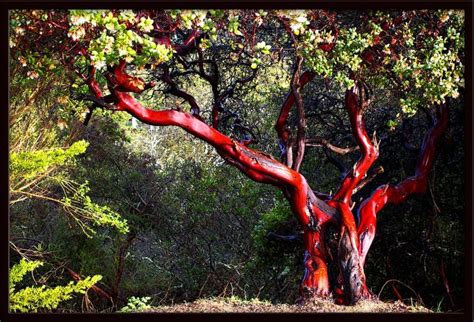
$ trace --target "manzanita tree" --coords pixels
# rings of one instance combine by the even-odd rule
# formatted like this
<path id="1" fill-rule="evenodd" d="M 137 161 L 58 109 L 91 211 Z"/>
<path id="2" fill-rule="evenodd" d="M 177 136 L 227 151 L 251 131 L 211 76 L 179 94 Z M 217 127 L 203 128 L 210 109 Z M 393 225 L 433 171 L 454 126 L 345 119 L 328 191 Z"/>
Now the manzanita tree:
<path id="1" fill-rule="evenodd" d="M 213 146 L 222 158 L 254 181 L 272 185 L 282 191 L 303 228 L 305 248 L 304 260 L 305 272 L 300 289 L 303 298 L 334 296 L 339 303 L 353 304 L 372 295 L 365 283 L 364 264 L 376 232 L 377 216 L 385 205 L 402 203 L 412 194 L 425 192 L 435 157 L 436 146 L 448 124 L 448 100 L 457 98 L 464 84 L 463 75 L 464 44 L 462 11 L 414 11 L 366 12 L 315 10 L 132 10 L 50 10 L 11 11 L 11 32 L 10 45 L 12 58 L 23 64 L 30 78 L 35 78 L 47 69 L 54 69 L 59 62 L 69 70 L 72 98 L 90 103 L 83 123 L 88 124 L 95 109 L 126 112 L 142 122 L 153 126 L 177 126 Z M 376 88 L 384 88 L 397 98 L 396 105 L 409 117 L 422 108 L 432 118 L 432 127 L 424 136 L 414 174 L 395 184 L 383 184 L 359 203 L 352 196 L 383 170 L 379 168 L 369 172 L 382 151 L 376 133 L 369 134 L 364 124 L 364 116 L 370 113 Z M 281 59 L 291 69 L 290 90 L 279 110 L 274 127 L 278 136 L 279 158 L 274 157 L 253 147 L 258 137 L 257 130 L 232 108 L 235 96 L 241 95 L 263 67 Z M 303 86 L 315 80 L 344 92 L 344 103 L 356 148 L 342 148 L 320 136 L 308 135 Z M 306 146 L 321 146 L 335 153 L 359 153 L 360 157 L 349 170 L 344 172 L 338 189 L 332 194 L 321 193 L 311 186 L 300 170 L 305 156 Z M 182 84 L 190 79 L 199 79 L 208 85 L 213 104 L 204 107 Z M 164 91 L 182 100 L 173 107 L 151 106 L 155 91 Z M 330 226 L 338 230 L 337 257 L 328 252 L 327 233 Z M 328 262 L 338 262 L 339 271 L 335 280 L 328 278 Z"/>

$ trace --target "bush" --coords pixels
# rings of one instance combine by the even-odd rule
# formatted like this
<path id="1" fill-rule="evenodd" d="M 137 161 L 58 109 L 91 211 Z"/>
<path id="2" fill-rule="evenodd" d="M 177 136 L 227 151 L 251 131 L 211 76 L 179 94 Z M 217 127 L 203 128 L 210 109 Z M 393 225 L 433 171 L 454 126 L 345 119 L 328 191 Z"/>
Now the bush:
<path id="1" fill-rule="evenodd" d="M 125 313 L 129 313 L 138 312 L 151 308 L 151 307 L 148 303 L 151 299 L 151 297 L 136 297 L 132 296 L 128 301 L 127 305 L 121 308 L 120 312 Z"/>
<path id="2" fill-rule="evenodd" d="M 62 302 L 72 299 L 72 293 L 85 294 L 89 288 L 101 280 L 102 276 L 96 275 L 86 278 L 75 283 L 72 281 L 68 284 L 64 286 L 58 286 L 51 288 L 44 285 L 40 286 L 30 286 L 19 290 L 15 290 L 15 286 L 22 281 L 24 276 L 28 273 L 43 265 L 42 261 L 29 261 L 22 259 L 19 263 L 13 266 L 10 271 L 9 299 L 11 312 L 37 312 L 42 309 L 50 310 L 57 309 Z"/>

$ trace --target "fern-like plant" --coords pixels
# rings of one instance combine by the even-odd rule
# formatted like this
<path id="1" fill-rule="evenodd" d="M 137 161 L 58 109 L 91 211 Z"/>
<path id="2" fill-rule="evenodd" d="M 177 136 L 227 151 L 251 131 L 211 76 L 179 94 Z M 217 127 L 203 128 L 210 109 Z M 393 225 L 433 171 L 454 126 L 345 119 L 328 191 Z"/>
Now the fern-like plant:
<path id="1" fill-rule="evenodd" d="M 63 286 L 57 286 L 53 288 L 44 285 L 40 286 L 30 286 L 16 291 L 15 286 L 22 281 L 24 276 L 28 273 L 43 265 L 42 261 L 29 261 L 22 259 L 19 263 L 14 265 L 10 270 L 9 287 L 9 300 L 11 312 L 38 312 L 38 310 L 49 311 L 56 309 L 63 302 L 72 299 L 74 293 L 85 294 L 87 290 L 103 278 L 99 275 L 90 276 L 76 282 L 72 281 Z"/>

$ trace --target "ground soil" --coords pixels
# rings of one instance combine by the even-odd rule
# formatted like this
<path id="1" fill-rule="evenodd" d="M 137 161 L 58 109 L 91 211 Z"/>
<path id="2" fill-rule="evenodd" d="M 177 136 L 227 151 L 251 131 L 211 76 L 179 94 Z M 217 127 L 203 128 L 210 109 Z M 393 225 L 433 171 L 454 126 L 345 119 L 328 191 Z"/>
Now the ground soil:
<path id="1" fill-rule="evenodd" d="M 309 303 L 303 304 L 273 304 L 266 302 L 256 300 L 246 301 L 230 299 L 219 299 L 201 299 L 194 302 L 177 304 L 168 306 L 160 306 L 151 308 L 145 311 L 151 313 L 317 313 L 330 312 L 347 313 L 352 312 L 389 313 L 408 313 L 413 312 L 428 313 L 433 311 L 420 306 L 408 306 L 399 301 L 390 303 L 377 300 L 364 300 L 353 306 L 346 306 L 338 305 L 330 300 L 315 300 Z"/>

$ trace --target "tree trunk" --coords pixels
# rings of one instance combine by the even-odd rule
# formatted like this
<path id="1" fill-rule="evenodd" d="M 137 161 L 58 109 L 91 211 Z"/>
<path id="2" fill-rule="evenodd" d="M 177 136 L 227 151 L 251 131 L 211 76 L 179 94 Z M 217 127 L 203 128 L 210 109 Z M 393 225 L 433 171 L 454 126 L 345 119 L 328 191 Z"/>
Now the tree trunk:
<path id="1" fill-rule="evenodd" d="M 330 293 L 328 275 L 328 268 L 326 263 L 327 257 L 324 239 L 326 227 L 318 227 L 313 230 L 308 228 L 304 230 L 305 253 L 304 258 L 305 271 L 300 288 L 300 293 L 303 298 L 310 298 L 316 296 L 327 297 Z"/>
<path id="2" fill-rule="evenodd" d="M 365 272 L 364 274 L 363 264 L 360 257 L 358 249 L 351 240 L 351 234 L 346 227 L 343 227 L 343 231 L 340 238 L 338 250 L 338 258 L 340 266 L 340 271 L 342 278 L 342 290 L 344 295 L 342 299 L 341 299 L 344 304 L 352 305 L 356 303 L 361 299 L 369 296 L 366 285 Z"/>
<path id="3" fill-rule="evenodd" d="M 357 230 L 355 230 L 355 226 L 349 228 L 342 223 L 342 217 L 334 208 L 330 207 L 333 210 L 327 214 L 327 219 L 322 221 L 317 219 L 315 215 L 304 228 L 304 242 L 305 246 L 304 259 L 304 265 L 305 269 L 303 278 L 300 287 L 301 300 L 306 300 L 316 297 L 325 298 L 333 294 L 337 302 L 341 304 L 351 305 L 357 303 L 360 299 L 370 297 L 370 293 L 367 288 L 365 274 L 363 268 L 363 263 L 359 250 Z M 340 230 L 340 236 L 337 249 L 337 256 L 330 257 L 327 246 L 327 230 L 331 224 Z M 339 268 L 339 275 L 338 282 L 332 285 L 329 281 L 328 266 L 331 261 L 337 261 Z"/>

